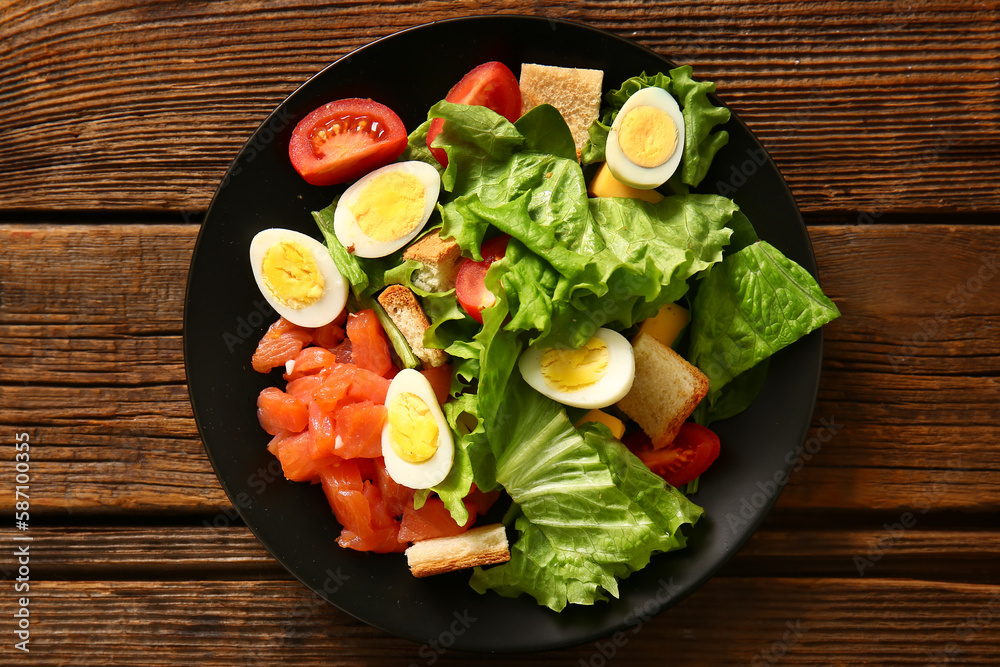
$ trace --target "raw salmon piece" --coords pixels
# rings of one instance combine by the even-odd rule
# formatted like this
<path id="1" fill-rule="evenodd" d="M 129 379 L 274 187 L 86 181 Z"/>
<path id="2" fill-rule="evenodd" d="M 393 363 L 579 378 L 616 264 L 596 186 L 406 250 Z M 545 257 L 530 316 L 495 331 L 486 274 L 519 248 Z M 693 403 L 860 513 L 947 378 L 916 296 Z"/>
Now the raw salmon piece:
<path id="1" fill-rule="evenodd" d="M 268 451 L 273 455 L 277 457 L 279 451 L 284 441 L 293 434 L 286 431 L 281 431 L 270 440 L 267 446 Z"/>
<path id="2" fill-rule="evenodd" d="M 451 368 L 447 363 L 437 367 L 429 367 L 423 368 L 420 372 L 426 377 L 434 392 L 439 404 L 444 405 L 447 401 L 450 393 L 452 377 L 451 372 Z"/>
<path id="3" fill-rule="evenodd" d="M 382 327 L 374 311 L 369 309 L 348 316 L 346 328 L 346 333 L 352 344 L 352 353 L 354 364 L 382 376 L 386 375 L 392 368 L 392 362 L 389 349 L 389 345 Z"/>
<path id="4" fill-rule="evenodd" d="M 499 498 L 502 491 L 498 488 L 490 492 L 486 492 L 480 491 L 474 483 L 465 499 L 466 504 L 475 504 L 480 515 L 487 513 L 492 506 Z"/>
<path id="5" fill-rule="evenodd" d="M 310 346 L 301 350 L 292 361 L 292 371 L 284 374 L 284 380 L 291 381 L 309 375 L 315 374 L 336 363 L 336 357 L 332 352 L 322 347 Z"/>
<path id="6" fill-rule="evenodd" d="M 314 390 L 318 388 L 324 381 L 324 376 L 320 374 L 308 375 L 291 381 L 286 385 L 285 392 L 297 398 L 307 404 L 313 400 L 312 395 Z"/>
<path id="7" fill-rule="evenodd" d="M 337 541 L 340 546 L 344 548 L 381 553 L 404 552 L 408 544 L 398 542 L 398 529 L 387 527 L 372 530 L 364 535 L 359 534 L 347 529 L 343 530 Z"/>
<path id="8" fill-rule="evenodd" d="M 290 333 L 306 333 L 309 337 L 306 343 L 310 341 L 313 329 L 308 328 L 297 325 L 282 317 L 278 317 L 280 318 L 270 326 L 267 334 L 280 335 Z"/>
<path id="9" fill-rule="evenodd" d="M 400 521 L 388 515 L 378 486 L 366 481 L 364 485 L 363 495 L 368 503 L 371 517 L 370 532 L 366 534 L 358 532 L 357 537 L 342 534 L 338 542 L 343 546 L 365 551 L 372 551 L 382 553 L 406 550 L 406 543 L 399 543 L 398 536 Z"/>
<path id="10" fill-rule="evenodd" d="M 331 349 L 339 363 L 353 364 L 352 344 L 350 340 L 346 338 L 334 348 Z"/>
<path id="11" fill-rule="evenodd" d="M 313 444 L 309 430 L 295 435 L 290 436 L 282 441 L 277 453 L 285 477 L 291 481 L 300 482 L 314 482 L 319 481 L 319 476 L 312 453 Z"/>
<path id="12" fill-rule="evenodd" d="M 308 414 L 306 406 L 301 400 L 284 392 L 276 387 L 267 387 L 260 392 L 257 401 L 257 413 L 259 422 L 266 432 L 272 435 L 276 435 L 282 431 L 297 433 L 305 429 L 308 422 Z"/>
<path id="13" fill-rule="evenodd" d="M 353 381 L 348 391 L 349 398 L 360 401 L 369 401 L 380 405 L 384 404 L 390 381 L 383 377 L 363 368 L 358 367 L 355 372 Z"/>
<path id="14" fill-rule="evenodd" d="M 334 453 L 345 459 L 362 458 L 377 458 L 382 456 L 381 436 L 386 417 L 386 407 L 367 401 L 343 405 L 335 414 L 336 434 L 341 441 Z"/>
<path id="15" fill-rule="evenodd" d="M 322 471 L 325 484 L 338 491 L 362 491 L 364 479 L 362 475 L 360 467 L 356 461 L 341 461 L 337 464 L 332 466 L 325 467 Z"/>
<path id="16" fill-rule="evenodd" d="M 399 540 L 403 542 L 410 542 L 433 538 L 458 535 L 469 529 L 474 523 L 476 519 L 477 509 L 472 503 L 466 503 L 466 507 L 469 511 L 469 518 L 464 526 L 459 526 L 452 518 L 443 501 L 435 497 L 427 499 L 423 506 L 418 510 L 408 507 L 404 509 L 399 536 Z"/>
<path id="17" fill-rule="evenodd" d="M 370 461 L 361 460 L 347 460 L 323 469 L 321 475 L 323 489 L 338 521 L 343 529 L 337 543 L 343 547 L 363 551 L 389 552 L 403 550 L 406 545 L 400 545 L 398 538 L 399 522 L 387 513 L 382 499 L 380 487 L 363 478 L 363 468 L 368 468 L 368 472 L 374 472 L 375 468 Z M 366 465 L 359 465 L 357 461 L 361 461 Z"/>
<path id="18" fill-rule="evenodd" d="M 322 470 L 321 481 L 324 492 L 338 521 L 345 530 L 349 530 L 363 537 L 371 534 L 371 509 L 368 501 L 364 494 L 364 481 L 361 477 L 357 464 L 352 461 L 341 461 L 338 465 L 328 466 Z"/>
<path id="19" fill-rule="evenodd" d="M 383 458 L 379 457 L 374 462 L 376 471 L 375 480 L 380 489 L 387 513 L 397 518 L 402 515 L 406 507 L 412 507 L 413 503 L 414 490 L 397 483 L 388 475 Z"/>
<path id="20" fill-rule="evenodd" d="M 363 480 L 371 481 L 375 480 L 376 470 L 374 463 L 374 459 L 364 458 L 356 458 L 352 460 L 357 464 L 361 476 Z"/>
<path id="21" fill-rule="evenodd" d="M 312 341 L 312 330 L 292 324 L 283 318 L 272 324 L 260 341 L 251 359 L 254 370 L 262 373 L 266 373 L 294 358 L 307 345 Z"/>
<path id="22" fill-rule="evenodd" d="M 308 430 L 312 436 L 314 445 L 313 456 L 318 462 L 340 453 L 336 451 L 336 434 L 334 418 L 314 402 L 308 405 Z"/>
<path id="23" fill-rule="evenodd" d="M 344 402 L 356 374 L 358 368 L 350 364 L 338 364 L 328 369 L 321 384 L 312 392 L 312 399 L 323 409 L 332 413 Z"/>
<path id="24" fill-rule="evenodd" d="M 335 321 L 314 330 L 313 335 L 313 341 L 315 345 L 331 350 L 345 340 L 346 334 L 343 325 L 346 320 L 346 309 L 344 317 L 339 323 Z"/>

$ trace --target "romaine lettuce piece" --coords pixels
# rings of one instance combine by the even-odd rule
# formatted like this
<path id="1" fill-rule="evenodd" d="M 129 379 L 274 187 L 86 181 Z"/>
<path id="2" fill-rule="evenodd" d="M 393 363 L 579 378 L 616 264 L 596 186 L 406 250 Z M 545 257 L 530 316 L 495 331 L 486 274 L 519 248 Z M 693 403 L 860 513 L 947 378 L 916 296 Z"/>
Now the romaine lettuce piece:
<path id="1" fill-rule="evenodd" d="M 512 547 L 510 562 L 487 569 L 476 569 L 470 583 L 480 594 L 490 588 L 507 597 L 528 593 L 540 603 L 558 612 L 568 604 L 590 604 L 618 595 L 618 580 L 645 566 L 653 554 L 679 548 L 686 544 L 680 527 L 696 522 L 703 511 L 647 468 L 602 425 L 589 425 L 577 431 L 561 406 L 530 389 L 515 371 L 503 413 L 489 439 L 498 439 L 502 448 L 496 464 L 497 478 L 516 503 L 514 526 L 521 535 Z"/>
<path id="2" fill-rule="evenodd" d="M 722 390 L 735 378 L 755 367 L 776 352 L 839 316 L 837 306 L 824 295 L 815 279 L 804 269 L 765 241 L 758 241 L 730 255 L 713 267 L 699 284 L 693 304 L 690 334 L 690 360 L 709 377 L 710 389 L 699 415 L 704 424 L 714 419 L 712 407 L 718 405 Z M 760 387 L 763 377 L 758 377 L 738 387 L 744 394 Z M 728 417 L 735 413 L 730 405 L 719 415 Z M 737 404 L 747 404 L 745 398 Z"/>
<path id="3" fill-rule="evenodd" d="M 679 172 L 683 183 L 693 187 L 701 183 L 707 173 L 716 154 L 729 140 L 728 131 L 716 129 L 730 120 L 732 114 L 727 108 L 714 105 L 707 95 L 715 91 L 715 83 L 694 80 L 691 76 L 693 70 L 689 65 L 670 70 L 669 74 L 659 73 L 651 76 L 644 73 L 626 80 L 619 89 L 609 91 L 604 98 L 608 106 L 599 121 L 595 121 L 589 129 L 590 140 L 584 147 L 581 157 L 584 165 L 604 161 L 607 137 L 615 117 L 628 97 L 642 88 L 659 87 L 674 95 L 680 103 L 685 123 L 684 152 Z"/>

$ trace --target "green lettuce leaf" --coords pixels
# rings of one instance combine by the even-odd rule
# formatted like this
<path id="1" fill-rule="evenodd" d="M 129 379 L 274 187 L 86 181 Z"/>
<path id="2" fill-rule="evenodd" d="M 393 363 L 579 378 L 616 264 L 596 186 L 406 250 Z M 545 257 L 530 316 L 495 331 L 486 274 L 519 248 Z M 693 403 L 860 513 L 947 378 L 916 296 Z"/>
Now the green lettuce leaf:
<path id="1" fill-rule="evenodd" d="M 434 140 L 433 146 L 444 150 L 448 157 L 448 165 L 442 176 L 442 187 L 448 192 L 470 192 L 493 180 L 491 172 L 494 162 L 512 153 L 523 145 L 525 138 L 514 126 L 502 116 L 483 106 L 473 106 L 440 101 L 429 110 L 428 119 L 441 118 L 445 120 L 442 131 Z"/>
<path id="2" fill-rule="evenodd" d="M 730 120 L 731 112 L 724 107 L 716 106 L 709 98 L 709 94 L 715 92 L 715 83 L 694 80 L 691 75 L 693 70 L 689 65 L 670 70 L 669 74 L 659 73 L 650 76 L 643 73 L 624 82 L 620 88 L 608 92 L 605 96 L 606 106 L 599 121 L 595 121 L 589 129 L 590 139 L 582 151 L 581 158 L 585 165 L 605 160 L 605 147 L 608 134 L 615 117 L 629 97 L 640 89 L 648 87 L 659 87 L 673 95 L 680 104 L 685 124 L 684 150 L 679 172 L 682 183 L 694 187 L 701 183 L 718 151 L 729 142 L 728 132 L 716 129 Z"/>
<path id="3" fill-rule="evenodd" d="M 817 282 L 808 272 L 765 241 L 758 241 L 732 254 L 711 268 L 699 285 L 693 302 L 690 335 L 690 361 L 701 369 L 709 378 L 708 408 L 702 410 L 701 420 L 712 420 L 711 406 L 717 405 L 722 391 L 736 377 L 753 368 L 776 352 L 839 316 L 839 309 L 822 292 Z M 761 384 L 763 378 L 752 378 L 749 387 Z M 732 408 L 725 408 L 724 414 L 733 414 Z M 742 385 L 740 391 L 747 392 L 747 385 Z"/>
<path id="4" fill-rule="evenodd" d="M 717 152 L 728 143 L 729 135 L 725 130 L 714 130 L 718 126 L 726 123 L 730 120 L 731 114 L 727 108 L 715 106 L 707 96 L 715 91 L 715 84 L 711 82 L 698 82 L 691 78 L 692 70 L 691 66 L 682 66 L 671 71 L 673 94 L 679 99 L 685 121 L 685 143 L 681 169 L 683 183 L 696 187 L 705 177 Z"/>
<path id="5" fill-rule="evenodd" d="M 514 525 L 520 536 L 511 549 L 510 562 L 474 572 L 470 584 L 481 593 L 490 588 L 505 596 L 527 594 L 557 612 L 569 604 L 590 604 L 618 595 L 618 580 L 645 566 L 653 554 L 683 547 L 682 525 L 695 523 L 703 511 L 652 473 L 602 426 L 575 429 L 562 407 L 532 390 L 515 373 L 504 419 L 497 422 L 490 439 L 499 438 L 502 448 L 497 461 L 497 478 L 516 504 Z"/>
<path id="6" fill-rule="evenodd" d="M 564 118 L 556 108 L 546 103 L 535 107 L 519 118 L 515 123 L 515 128 L 526 138 L 525 150 L 544 154 L 548 154 L 577 161 L 576 148 L 572 133 Z"/>
<path id="7" fill-rule="evenodd" d="M 399 159 L 401 161 L 407 161 L 414 160 L 426 162 L 438 169 L 439 173 L 443 171 L 440 164 L 431 152 L 426 142 L 428 131 L 432 120 L 428 119 L 409 134 L 407 145 Z"/>
<path id="8" fill-rule="evenodd" d="M 478 175 L 476 179 L 455 180 L 449 200 L 442 205 L 443 236 L 454 238 L 467 254 L 478 259 L 481 242 L 493 230 L 508 234 L 518 242 L 507 246 L 512 258 L 501 281 L 510 305 L 509 331 L 531 331 L 532 343 L 576 347 L 586 341 L 599 326 L 611 325 L 626 329 L 686 293 L 688 279 L 722 258 L 722 251 L 732 232 L 729 225 L 738 209 L 732 201 L 715 195 L 675 195 L 655 205 L 631 199 L 588 198 L 583 171 L 570 148 L 566 123 L 554 109 L 540 106 L 514 126 L 487 109 L 438 104 L 433 113 L 448 116 L 449 164 L 469 165 Z M 503 127 L 503 139 L 494 143 L 483 140 L 483 134 Z M 560 151 L 561 155 L 534 151 L 537 147 Z"/>
<path id="9" fill-rule="evenodd" d="M 337 268 L 350 284 L 348 307 L 351 312 L 369 308 L 375 312 L 400 363 L 406 368 L 417 368 L 421 363 L 404 337 L 392 320 L 373 296 L 387 284 L 385 277 L 386 273 L 401 261 L 402 250 L 383 258 L 360 258 L 349 252 L 337 238 L 334 231 L 334 214 L 337 203 L 337 199 L 325 209 L 313 212 L 313 217 L 325 240 L 327 248 Z"/>
<path id="10" fill-rule="evenodd" d="M 526 245 L 509 244 L 510 270 L 501 281 L 511 303 L 512 319 L 508 327 L 515 330 L 537 330 L 536 344 L 578 347 L 599 327 L 610 325 L 625 329 L 656 312 L 663 304 L 677 300 L 687 291 L 688 279 L 722 259 L 722 251 L 733 231 L 727 226 L 737 209 L 731 200 L 713 195 L 686 195 L 666 198 L 658 204 L 618 198 L 589 198 L 587 214 L 580 213 L 581 224 L 574 230 L 571 225 L 561 225 L 555 215 L 529 214 L 516 202 L 494 209 L 477 208 L 476 213 Z"/>

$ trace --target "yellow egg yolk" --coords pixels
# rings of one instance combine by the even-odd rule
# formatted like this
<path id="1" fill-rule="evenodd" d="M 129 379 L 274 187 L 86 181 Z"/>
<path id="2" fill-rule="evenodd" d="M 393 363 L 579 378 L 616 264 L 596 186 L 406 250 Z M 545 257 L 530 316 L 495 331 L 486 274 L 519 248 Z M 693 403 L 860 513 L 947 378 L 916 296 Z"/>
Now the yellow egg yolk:
<path id="1" fill-rule="evenodd" d="M 325 285 L 325 280 L 315 258 L 310 251 L 295 241 L 283 240 L 269 247 L 265 253 L 262 262 L 262 275 L 265 286 L 276 300 L 284 306 L 295 309 L 304 308 L 316 302 L 322 296 Z"/>
<path id="2" fill-rule="evenodd" d="M 577 391 L 592 385 L 602 378 L 607 371 L 610 355 L 607 345 L 599 338 L 593 337 L 579 349 L 574 350 L 549 348 L 542 355 L 540 365 L 541 374 L 546 384 L 554 390 L 565 392 Z"/>
<path id="3" fill-rule="evenodd" d="M 633 163 L 644 168 L 652 168 L 663 164 L 673 153 L 677 144 L 678 136 L 677 126 L 668 114 L 657 107 L 642 105 L 631 109 L 622 120 L 619 128 L 618 137 L 619 144 L 625 156 Z"/>
<path id="4" fill-rule="evenodd" d="M 410 463 L 421 463 L 430 459 L 437 452 L 439 431 L 437 421 L 425 401 L 415 394 L 408 392 L 401 392 L 388 404 L 388 416 L 390 439 L 393 450 L 402 459 Z"/>
<path id="5" fill-rule="evenodd" d="M 421 181 L 411 174 L 397 171 L 387 171 L 373 178 L 371 182 L 361 190 L 356 200 L 350 205 L 350 209 L 363 233 L 370 238 L 379 242 L 393 241 L 407 235 L 422 221 L 425 205 L 425 192 Z"/>

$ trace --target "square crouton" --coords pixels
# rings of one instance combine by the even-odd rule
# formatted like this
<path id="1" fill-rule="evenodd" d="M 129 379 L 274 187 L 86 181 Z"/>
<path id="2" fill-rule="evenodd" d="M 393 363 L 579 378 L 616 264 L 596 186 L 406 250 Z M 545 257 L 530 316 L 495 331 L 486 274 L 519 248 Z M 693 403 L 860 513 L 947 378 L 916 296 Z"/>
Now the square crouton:
<path id="1" fill-rule="evenodd" d="M 659 449 L 671 443 L 684 423 L 707 393 L 709 386 L 708 378 L 697 368 L 672 349 L 648 333 L 640 333 L 632 343 L 635 360 L 635 378 L 629 393 L 617 403 L 618 407 L 641 427 L 652 440 L 654 448 Z"/>

